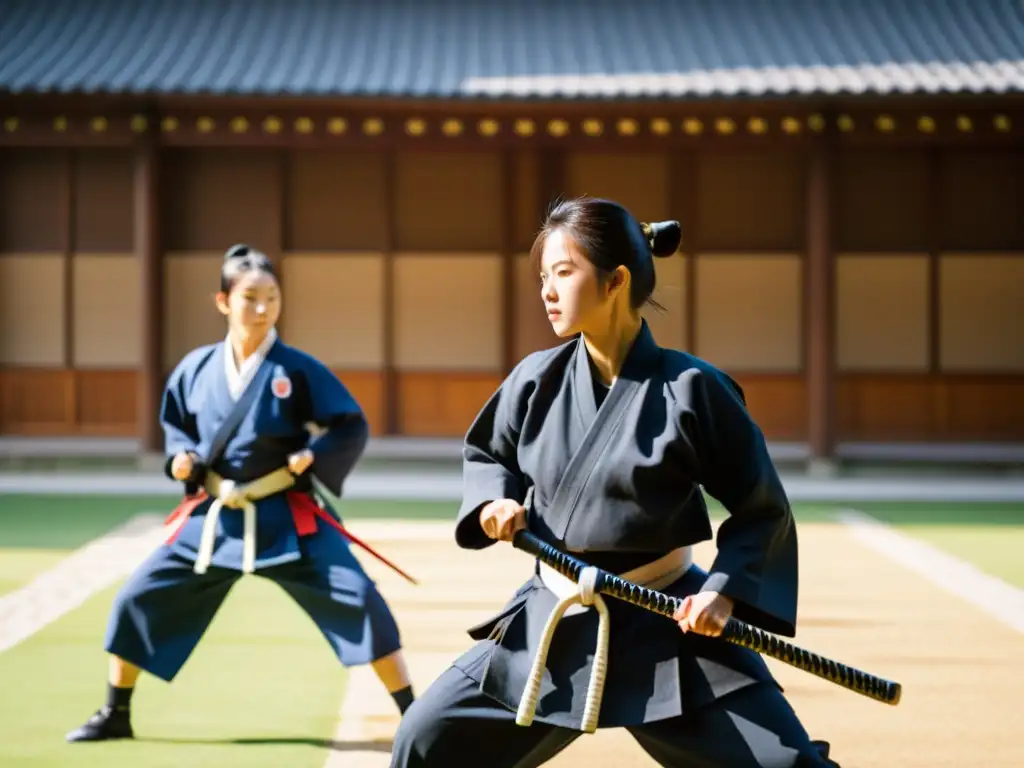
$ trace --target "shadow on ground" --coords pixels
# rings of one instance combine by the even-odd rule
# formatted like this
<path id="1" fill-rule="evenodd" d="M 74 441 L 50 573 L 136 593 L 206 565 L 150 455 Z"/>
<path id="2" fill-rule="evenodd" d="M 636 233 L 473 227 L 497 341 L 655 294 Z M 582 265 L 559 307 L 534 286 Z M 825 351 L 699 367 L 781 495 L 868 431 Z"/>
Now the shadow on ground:
<path id="1" fill-rule="evenodd" d="M 329 739 L 320 739 L 305 737 L 283 737 L 220 739 L 161 738 L 157 737 L 145 738 L 136 737 L 136 741 L 147 743 L 182 744 L 197 745 L 219 745 L 230 744 L 243 746 L 264 745 L 305 745 L 328 749 L 341 752 L 353 752 L 370 751 L 390 754 L 392 747 L 391 740 L 369 741 L 350 741 L 346 742 Z"/>

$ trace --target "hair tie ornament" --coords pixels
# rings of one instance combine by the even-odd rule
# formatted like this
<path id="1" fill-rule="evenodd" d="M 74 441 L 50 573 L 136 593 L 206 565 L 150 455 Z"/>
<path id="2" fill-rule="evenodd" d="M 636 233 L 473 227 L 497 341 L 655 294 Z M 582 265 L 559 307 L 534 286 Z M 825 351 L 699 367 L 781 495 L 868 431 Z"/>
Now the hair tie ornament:
<path id="1" fill-rule="evenodd" d="M 646 222 L 641 222 L 640 226 L 647 241 L 653 253 L 655 235 L 651 224 Z"/>
<path id="2" fill-rule="evenodd" d="M 224 257 L 224 261 L 228 261 L 235 258 L 242 258 L 249 255 L 255 251 L 247 244 L 235 244 L 228 249 Z"/>

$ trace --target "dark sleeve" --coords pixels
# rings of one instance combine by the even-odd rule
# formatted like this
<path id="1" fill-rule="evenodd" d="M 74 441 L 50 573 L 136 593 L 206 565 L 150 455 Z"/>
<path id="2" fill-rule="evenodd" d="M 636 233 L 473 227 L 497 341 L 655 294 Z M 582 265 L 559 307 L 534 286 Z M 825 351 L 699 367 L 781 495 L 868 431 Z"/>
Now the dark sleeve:
<path id="1" fill-rule="evenodd" d="M 480 509 L 490 501 L 507 498 L 524 503 L 527 489 L 526 481 L 518 465 L 517 452 L 520 429 L 525 416 L 526 388 L 521 382 L 523 367 L 521 363 L 508 377 L 482 408 L 467 432 L 463 449 L 463 498 L 457 519 L 455 536 L 458 546 L 469 549 L 483 549 L 495 542 L 482 531 L 478 517 Z"/>
<path id="2" fill-rule="evenodd" d="M 308 445 L 314 457 L 311 471 L 333 494 L 340 496 L 345 481 L 363 454 L 369 438 L 368 423 L 360 406 L 337 376 L 318 361 L 308 359 L 303 367 L 305 383 L 305 400 L 299 417 L 316 427 Z"/>
<path id="3" fill-rule="evenodd" d="M 715 591 L 734 599 L 736 618 L 790 638 L 795 635 L 798 583 L 798 550 L 796 529 L 788 498 L 772 462 L 762 433 L 749 414 L 741 387 L 724 373 L 712 370 L 693 373 L 691 394 L 696 436 L 694 441 L 701 484 L 708 493 L 723 504 L 730 516 L 718 528 L 717 555 L 701 591 Z"/>
<path id="4" fill-rule="evenodd" d="M 187 404 L 187 382 L 194 373 L 194 365 L 190 364 L 191 356 L 178 365 L 168 378 L 163 391 L 159 419 L 164 434 L 165 454 L 164 472 L 168 478 L 175 480 L 171 473 L 171 467 L 174 457 L 183 452 L 191 452 L 196 459 L 189 482 L 195 480 L 202 470 L 198 462 L 198 449 L 199 437 L 195 417 L 189 410 Z"/>

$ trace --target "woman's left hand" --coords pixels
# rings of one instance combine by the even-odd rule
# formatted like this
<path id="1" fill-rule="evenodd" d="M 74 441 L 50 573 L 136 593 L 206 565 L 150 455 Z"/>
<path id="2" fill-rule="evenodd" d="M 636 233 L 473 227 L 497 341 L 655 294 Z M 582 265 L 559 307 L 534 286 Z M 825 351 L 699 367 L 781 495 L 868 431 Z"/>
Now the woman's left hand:
<path id="1" fill-rule="evenodd" d="M 734 604 L 732 599 L 716 592 L 708 591 L 686 597 L 678 611 L 674 614 L 673 618 L 684 633 L 692 631 L 709 636 L 717 636 L 721 634 L 728 620 L 732 614 Z"/>
<path id="2" fill-rule="evenodd" d="M 292 455 L 288 459 L 288 468 L 296 476 L 301 475 L 312 463 L 314 458 L 312 453 L 308 448 Z"/>

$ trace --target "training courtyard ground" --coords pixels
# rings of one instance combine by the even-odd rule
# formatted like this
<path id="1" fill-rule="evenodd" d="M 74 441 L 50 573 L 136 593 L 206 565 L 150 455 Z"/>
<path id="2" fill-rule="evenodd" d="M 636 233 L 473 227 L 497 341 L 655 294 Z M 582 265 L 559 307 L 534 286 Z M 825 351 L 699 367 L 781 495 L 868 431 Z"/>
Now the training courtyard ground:
<path id="1" fill-rule="evenodd" d="M 172 686 L 143 677 L 134 700 L 135 742 L 67 746 L 62 737 L 103 702 L 105 673 L 102 639 L 111 599 L 124 577 L 161 539 L 160 522 L 175 500 L 156 475 L 17 474 L 0 472 L 0 764 L 6 767 L 233 766 L 386 766 L 397 718 L 390 700 L 368 669 L 341 670 L 315 628 L 275 585 L 256 577 L 241 580 L 188 665 Z M 801 586 L 798 645 L 904 685 L 903 701 L 893 709 L 776 662 L 769 662 L 813 737 L 832 742 L 834 758 L 845 767 L 1024 765 L 1024 745 L 1018 737 L 1015 703 L 1024 684 L 1024 479 L 1011 477 L 916 480 L 892 476 L 872 482 L 787 478 L 800 530 Z M 532 560 L 502 543 L 482 552 L 459 551 L 450 535 L 459 484 L 453 476 L 404 473 L 385 478 L 363 473 L 339 507 L 350 528 L 421 581 L 413 586 L 355 549 L 397 613 L 418 692 L 471 642 L 464 629 L 495 611 L 531 572 Z M 653 765 L 624 731 L 585 736 L 549 764 L 557 768 Z M 699 546 L 697 560 L 706 567 L 714 556 L 714 543 Z"/>

